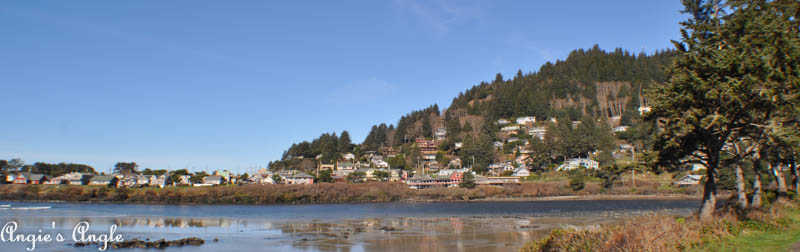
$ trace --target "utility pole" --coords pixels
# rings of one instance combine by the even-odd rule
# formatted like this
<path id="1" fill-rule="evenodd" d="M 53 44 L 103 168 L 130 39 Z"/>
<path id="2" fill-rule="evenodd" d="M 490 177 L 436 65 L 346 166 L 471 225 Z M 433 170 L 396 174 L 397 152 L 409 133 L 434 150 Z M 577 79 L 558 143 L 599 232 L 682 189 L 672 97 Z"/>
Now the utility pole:
<path id="1" fill-rule="evenodd" d="M 632 159 L 633 163 L 632 170 L 632 186 L 635 187 L 635 168 L 636 164 L 635 157 L 635 146 L 631 145 L 632 153 Z"/>
<path id="2" fill-rule="evenodd" d="M 475 162 L 474 155 L 472 155 L 472 163 L 471 170 L 474 171 L 474 166 Z"/>

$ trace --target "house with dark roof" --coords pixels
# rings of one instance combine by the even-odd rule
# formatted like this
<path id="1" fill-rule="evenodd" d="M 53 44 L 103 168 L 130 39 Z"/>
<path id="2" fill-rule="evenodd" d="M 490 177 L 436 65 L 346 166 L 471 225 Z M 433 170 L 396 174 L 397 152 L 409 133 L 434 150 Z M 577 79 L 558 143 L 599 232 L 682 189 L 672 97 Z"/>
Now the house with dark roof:
<path id="1" fill-rule="evenodd" d="M 100 185 L 113 187 L 117 186 L 119 180 L 120 179 L 115 176 L 95 176 L 90 179 L 89 185 Z"/>
<path id="2" fill-rule="evenodd" d="M 15 176 L 13 183 L 16 184 L 43 184 L 48 180 L 47 176 L 43 174 L 24 173 L 20 173 Z"/>
<path id="3" fill-rule="evenodd" d="M 314 182 L 314 177 L 310 175 L 303 172 L 295 172 L 290 175 L 284 176 L 283 177 L 283 178 L 286 184 L 313 184 Z"/>

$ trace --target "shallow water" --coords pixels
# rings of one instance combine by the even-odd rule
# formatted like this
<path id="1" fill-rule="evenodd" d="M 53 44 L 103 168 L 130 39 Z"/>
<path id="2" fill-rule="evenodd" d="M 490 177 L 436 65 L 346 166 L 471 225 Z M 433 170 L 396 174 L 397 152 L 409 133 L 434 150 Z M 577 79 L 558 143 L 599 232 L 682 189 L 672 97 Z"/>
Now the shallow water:
<path id="1" fill-rule="evenodd" d="M 9 204 L 12 208 L 0 209 L 0 225 L 15 221 L 19 227 L 17 234 L 62 234 L 66 242 L 37 242 L 35 251 L 99 251 L 97 246 L 78 248 L 71 246 L 73 229 L 79 222 L 89 222 L 91 234 L 108 234 L 110 225 L 118 225 L 117 233 L 127 240 L 135 238 L 156 240 L 161 239 L 171 240 L 195 236 L 207 240 L 205 245 L 165 249 L 169 251 L 382 251 L 505 251 L 516 250 L 526 242 L 543 237 L 553 228 L 561 226 L 611 223 L 627 217 L 655 213 L 688 215 L 700 205 L 699 200 L 566 200 L 562 201 L 514 201 L 427 203 L 380 203 L 346 204 L 248 206 L 231 205 L 197 206 L 118 204 L 32 203 L 0 202 L 0 206 Z M 0 242 L 1 251 L 25 251 L 31 242 Z M 25 210 L 13 208 L 47 207 L 51 209 Z M 146 249 L 119 249 L 125 251 L 146 251 Z"/>

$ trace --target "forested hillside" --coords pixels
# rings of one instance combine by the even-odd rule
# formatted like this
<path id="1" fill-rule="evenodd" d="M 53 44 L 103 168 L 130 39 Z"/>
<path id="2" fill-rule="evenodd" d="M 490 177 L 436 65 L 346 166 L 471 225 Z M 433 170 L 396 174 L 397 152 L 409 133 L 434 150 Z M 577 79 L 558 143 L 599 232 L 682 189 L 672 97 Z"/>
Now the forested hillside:
<path id="1" fill-rule="evenodd" d="M 493 82 L 482 82 L 457 95 L 453 100 L 449 108 L 442 110 L 435 104 L 424 109 L 413 111 L 401 117 L 396 124 L 387 124 L 374 125 L 361 145 L 349 145 L 349 135 L 346 146 L 330 143 L 325 145 L 338 146 L 333 154 L 333 148 L 308 148 L 315 142 L 328 140 L 332 134 L 326 133 L 311 143 L 305 142 L 291 146 L 285 153 L 282 160 L 270 163 L 270 168 L 284 168 L 297 165 L 300 161 L 288 160 L 300 156 L 313 158 L 322 154 L 322 161 L 326 163 L 335 161 L 336 157 L 348 152 L 359 154 L 369 151 L 377 151 L 382 147 L 394 147 L 401 151 L 407 162 L 415 156 L 412 149 L 402 147 L 418 138 L 433 139 L 433 134 L 439 127 L 447 130 L 447 138 L 439 148 L 447 154 L 452 143 L 468 140 L 486 139 L 482 142 L 498 138 L 499 127 L 491 122 L 503 118 L 512 119 L 517 117 L 532 116 L 542 120 L 558 118 L 568 121 L 580 121 L 587 117 L 605 122 L 611 126 L 625 125 L 631 126 L 638 117 L 638 108 L 644 99 L 640 96 L 641 92 L 653 83 L 666 81 L 665 67 L 670 64 L 675 52 L 671 50 L 659 51 L 649 55 L 644 53 L 636 55 L 622 49 L 606 52 L 596 45 L 589 50 L 579 49 L 571 52 L 566 60 L 546 63 L 538 71 L 525 73 L 520 69 L 513 78 L 507 79 L 498 73 Z"/>

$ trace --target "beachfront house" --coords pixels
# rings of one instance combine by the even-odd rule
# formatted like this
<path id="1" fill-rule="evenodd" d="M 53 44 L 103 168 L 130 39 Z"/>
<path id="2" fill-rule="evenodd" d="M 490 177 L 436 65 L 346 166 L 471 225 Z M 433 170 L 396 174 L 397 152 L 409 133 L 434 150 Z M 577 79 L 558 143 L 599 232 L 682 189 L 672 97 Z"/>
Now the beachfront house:
<path id="1" fill-rule="evenodd" d="M 190 175 L 179 175 L 178 177 L 178 181 L 172 181 L 176 184 L 174 185 L 186 185 L 191 186 L 192 184 Z"/>
<path id="2" fill-rule="evenodd" d="M 90 179 L 89 185 L 97 185 L 114 187 L 118 185 L 119 180 L 120 179 L 115 176 L 95 176 Z"/>
<path id="3" fill-rule="evenodd" d="M 76 172 L 72 172 L 64 175 L 68 181 L 68 184 L 73 185 L 85 185 L 89 184 L 91 178 L 94 177 L 94 174 L 82 173 Z"/>
<path id="4" fill-rule="evenodd" d="M 149 182 L 149 185 L 158 187 L 163 188 L 170 183 L 170 177 L 165 174 L 163 174 L 159 176 L 152 176 Z"/>
<path id="5" fill-rule="evenodd" d="M 17 174 L 15 178 L 13 183 L 16 184 L 44 184 L 48 179 L 46 175 L 42 174 L 24 173 L 19 173 L 21 174 Z"/>
<path id="6" fill-rule="evenodd" d="M 68 182 L 63 174 L 62 176 L 60 176 L 53 178 L 50 179 L 45 182 L 44 183 L 44 184 L 51 185 L 67 184 Z"/>
<path id="7" fill-rule="evenodd" d="M 203 184 L 212 185 L 220 185 L 224 183 L 224 177 L 223 177 L 219 175 L 211 175 L 203 178 Z"/>
<path id="8" fill-rule="evenodd" d="M 124 175 L 122 179 L 121 178 L 118 184 L 121 187 L 131 187 L 136 186 L 136 181 L 137 183 L 136 176 L 137 175 Z"/>

